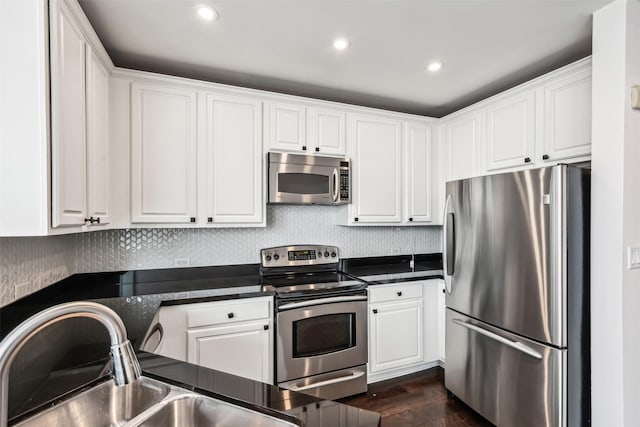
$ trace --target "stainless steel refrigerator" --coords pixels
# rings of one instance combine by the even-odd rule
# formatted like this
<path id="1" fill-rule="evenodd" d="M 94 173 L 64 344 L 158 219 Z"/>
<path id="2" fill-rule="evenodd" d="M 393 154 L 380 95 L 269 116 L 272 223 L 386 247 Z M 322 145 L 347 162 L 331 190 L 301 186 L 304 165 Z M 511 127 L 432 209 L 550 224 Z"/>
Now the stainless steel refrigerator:
<path id="1" fill-rule="evenodd" d="M 558 165 L 551 167 L 474 178 L 447 183 L 444 228 L 444 261 L 446 292 L 446 345 L 445 386 L 452 393 L 497 426 L 588 426 L 590 418 L 589 294 L 589 214 L 590 170 L 577 167 Z"/>

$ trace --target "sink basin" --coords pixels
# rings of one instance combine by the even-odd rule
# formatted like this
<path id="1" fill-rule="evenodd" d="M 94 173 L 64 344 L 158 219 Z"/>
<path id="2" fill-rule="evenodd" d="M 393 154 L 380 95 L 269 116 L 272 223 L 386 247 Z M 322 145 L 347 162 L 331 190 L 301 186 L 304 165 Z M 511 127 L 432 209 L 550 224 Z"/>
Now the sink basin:
<path id="1" fill-rule="evenodd" d="M 73 396 L 66 400 L 15 425 L 22 427 L 51 427 L 90 426 L 95 427 L 124 425 L 125 423 L 163 399 L 171 392 L 173 386 L 145 377 L 141 377 L 136 381 L 125 386 L 117 387 L 113 379 L 102 383 L 88 390 Z"/>
<path id="2" fill-rule="evenodd" d="M 214 426 L 218 427 L 237 426 L 269 427 L 288 426 L 297 426 L 295 424 L 218 400 L 194 394 L 179 396 L 166 404 L 148 418 L 136 425 L 142 427 L 172 427 L 195 426 Z"/>
<path id="3" fill-rule="evenodd" d="M 74 395 L 53 406 L 11 426 L 18 427 L 64 427 L 78 426 L 87 427 L 134 427 L 213 426 L 220 427 L 231 426 L 281 427 L 298 425 L 274 417 L 189 391 L 151 378 L 141 377 L 137 381 L 122 387 L 116 386 L 113 380 L 108 380 L 86 391 Z"/>

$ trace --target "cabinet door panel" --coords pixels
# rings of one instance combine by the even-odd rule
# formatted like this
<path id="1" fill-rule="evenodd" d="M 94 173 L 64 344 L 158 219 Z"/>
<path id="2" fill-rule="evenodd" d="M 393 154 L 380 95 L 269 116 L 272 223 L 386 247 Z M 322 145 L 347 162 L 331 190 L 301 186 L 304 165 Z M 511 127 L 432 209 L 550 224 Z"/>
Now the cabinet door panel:
<path id="1" fill-rule="evenodd" d="M 207 95 L 207 143 L 209 160 L 209 216 L 213 223 L 259 223 L 263 221 L 262 184 L 262 137 L 261 102 L 251 98 L 227 97 Z"/>
<path id="2" fill-rule="evenodd" d="M 447 166 L 448 172 L 447 176 L 449 181 L 467 178 L 477 175 L 478 169 L 477 163 L 480 146 L 481 126 L 481 115 L 478 111 L 458 118 L 454 121 L 446 124 L 444 129 L 445 135 L 444 135 L 447 152 Z"/>
<path id="3" fill-rule="evenodd" d="M 196 207 L 196 92 L 154 85 L 132 84 L 132 223 L 188 223 L 195 217 Z"/>
<path id="4" fill-rule="evenodd" d="M 86 143 L 85 80 L 85 40 L 70 11 L 64 2 L 60 2 L 58 11 L 55 19 L 57 44 L 53 47 L 52 76 L 52 163 L 53 178 L 52 187 L 52 226 L 71 225 L 83 225 L 86 217 Z"/>
<path id="5" fill-rule="evenodd" d="M 553 161 L 570 158 L 589 155 L 591 150 L 591 108 L 592 104 L 591 89 L 591 69 L 560 80 L 547 86 L 544 91 L 545 102 L 544 125 L 544 154 L 548 156 L 548 160 Z"/>
<path id="6" fill-rule="evenodd" d="M 370 359 L 370 368 L 372 372 L 419 363 L 423 361 L 423 300 L 400 303 L 394 303 L 372 306 L 378 312 L 370 314 L 370 332 L 372 336 Z"/>
<path id="7" fill-rule="evenodd" d="M 345 155 L 346 147 L 345 124 L 345 113 L 339 110 L 335 110 L 311 107 L 307 109 L 308 145 L 313 151 L 321 154 L 340 155 Z"/>
<path id="8" fill-rule="evenodd" d="M 406 175 L 405 206 L 405 221 L 416 223 L 431 221 L 431 212 L 432 184 L 431 179 L 432 171 L 431 164 L 432 160 L 431 155 L 431 128 L 426 125 L 409 123 L 405 128 L 405 171 Z"/>
<path id="9" fill-rule="evenodd" d="M 486 166 L 488 171 L 524 165 L 531 162 L 525 162 L 525 158 L 533 161 L 535 140 L 535 92 L 530 92 L 491 104 L 487 108 L 487 137 Z"/>
<path id="10" fill-rule="evenodd" d="M 401 122 L 374 117 L 362 116 L 351 116 L 349 125 L 351 142 L 354 154 L 353 170 L 354 178 L 352 182 L 355 190 L 353 195 L 355 214 L 359 222 L 401 222 Z"/>
<path id="11" fill-rule="evenodd" d="M 306 148 L 305 125 L 305 107 L 292 104 L 286 104 L 268 103 L 269 120 L 268 124 L 269 128 L 268 136 L 269 140 L 269 148 L 278 150 L 293 151 L 299 152 Z"/>
<path id="12" fill-rule="evenodd" d="M 262 382 L 271 383 L 272 347 L 270 343 L 270 330 L 268 322 L 223 326 L 189 330 L 187 341 L 187 361 L 202 366 L 218 370 Z"/>
<path id="13" fill-rule="evenodd" d="M 108 72 L 88 46 L 87 51 L 87 154 L 88 216 L 100 219 L 100 224 L 106 224 L 110 222 L 109 213 L 109 157 L 108 153 L 109 133 L 109 77 Z"/>

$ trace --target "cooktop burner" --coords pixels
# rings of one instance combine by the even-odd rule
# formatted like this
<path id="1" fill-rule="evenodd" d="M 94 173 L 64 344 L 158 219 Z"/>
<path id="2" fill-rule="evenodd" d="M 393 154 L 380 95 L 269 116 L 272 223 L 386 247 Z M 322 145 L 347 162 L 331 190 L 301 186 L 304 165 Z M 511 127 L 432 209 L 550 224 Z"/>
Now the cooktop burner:
<path id="1" fill-rule="evenodd" d="M 324 292 L 348 289 L 358 289 L 366 286 L 365 282 L 355 277 L 339 271 L 339 252 L 337 247 L 324 245 L 295 245 L 261 249 L 261 269 L 263 290 L 274 291 L 279 295 L 288 293 L 309 292 Z"/>

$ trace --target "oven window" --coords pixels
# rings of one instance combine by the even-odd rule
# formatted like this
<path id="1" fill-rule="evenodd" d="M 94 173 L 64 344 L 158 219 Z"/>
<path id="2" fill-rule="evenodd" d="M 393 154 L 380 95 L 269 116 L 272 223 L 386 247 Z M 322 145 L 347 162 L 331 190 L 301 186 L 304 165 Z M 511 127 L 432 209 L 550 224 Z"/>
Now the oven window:
<path id="1" fill-rule="evenodd" d="M 293 322 L 293 358 L 299 358 L 308 357 L 330 353 L 350 348 L 356 346 L 356 330 L 355 313 L 340 313 L 311 317 Z"/>
<path id="2" fill-rule="evenodd" d="M 278 192 L 301 194 L 328 194 L 330 190 L 329 187 L 329 176 L 317 174 L 297 173 L 278 173 Z"/>

